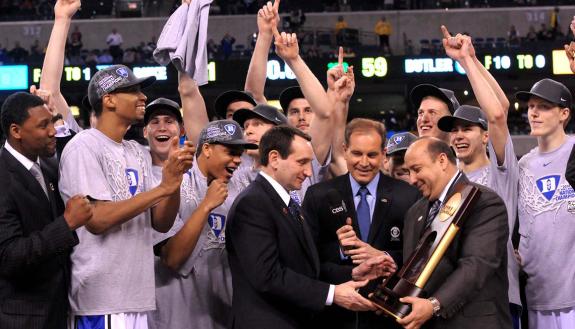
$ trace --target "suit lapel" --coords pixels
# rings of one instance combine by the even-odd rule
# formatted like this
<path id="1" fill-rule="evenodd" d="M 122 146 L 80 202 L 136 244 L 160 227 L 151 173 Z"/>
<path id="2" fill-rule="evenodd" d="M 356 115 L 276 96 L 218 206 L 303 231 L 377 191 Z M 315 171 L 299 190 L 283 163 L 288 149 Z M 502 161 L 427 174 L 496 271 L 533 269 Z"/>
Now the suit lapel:
<path id="1" fill-rule="evenodd" d="M 47 185 L 48 198 L 51 206 L 52 213 L 54 218 L 58 217 L 58 210 L 57 197 L 56 193 L 60 193 L 57 189 L 58 174 L 57 167 L 58 169 L 56 158 L 52 158 L 46 159 L 41 158 L 40 163 L 46 185 Z"/>
<path id="2" fill-rule="evenodd" d="M 424 198 L 418 202 L 417 207 L 414 212 L 415 217 L 415 221 L 413 224 L 414 229 L 413 232 L 413 237 L 410 239 L 403 239 L 405 244 L 407 240 L 414 244 L 411 249 L 412 250 L 414 249 L 418 242 L 422 232 L 424 230 L 426 221 L 427 215 L 429 211 L 429 201 Z"/>
<path id="3" fill-rule="evenodd" d="M 271 200 L 274 208 L 282 215 L 283 219 L 286 224 L 297 238 L 303 249 L 316 270 L 317 272 L 319 268 L 319 260 L 317 254 L 315 254 L 316 249 L 314 243 L 304 218 L 304 225 L 303 235 L 299 225 L 298 220 L 291 215 L 288 208 L 278 194 L 267 180 L 259 174 L 255 180 L 264 190 Z"/>
<path id="4" fill-rule="evenodd" d="M 34 177 L 31 172 L 26 169 L 22 164 L 7 151 L 3 148 L 1 151 L 1 156 L 5 161 L 9 170 L 13 173 L 15 178 L 32 194 L 45 206 L 50 206 L 49 201 L 40 184 Z"/>
<path id="5" fill-rule="evenodd" d="M 381 228 L 387 226 L 388 222 L 385 221 L 385 219 L 392 201 L 391 187 L 391 183 L 389 178 L 383 174 L 380 174 L 380 177 L 377 188 L 377 194 L 375 197 L 374 207 L 374 212 L 370 228 L 368 239 L 368 244 L 373 244 L 375 238 L 379 236 L 379 232 Z"/>
<path id="6" fill-rule="evenodd" d="M 338 183 L 338 190 L 341 194 L 346 205 L 348 209 L 348 213 L 352 220 L 352 225 L 355 232 L 358 237 L 360 237 L 360 231 L 358 223 L 356 209 L 353 192 L 351 186 L 349 173 L 335 179 L 340 179 Z"/>

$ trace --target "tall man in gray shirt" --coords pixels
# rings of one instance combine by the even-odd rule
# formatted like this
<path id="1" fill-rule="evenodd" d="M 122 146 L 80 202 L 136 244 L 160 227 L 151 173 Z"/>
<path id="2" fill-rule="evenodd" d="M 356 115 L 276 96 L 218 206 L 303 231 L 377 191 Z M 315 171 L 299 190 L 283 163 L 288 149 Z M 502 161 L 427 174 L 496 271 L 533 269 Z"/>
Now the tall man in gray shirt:
<path id="1" fill-rule="evenodd" d="M 173 138 L 169 157 L 164 166 L 161 183 L 157 187 L 153 178 L 150 153 L 136 143 L 123 140 L 124 135 L 130 125 L 143 118 L 146 98 L 141 89 L 151 84 L 155 78 L 136 78 L 130 69 L 122 65 L 115 65 L 97 72 L 90 82 L 88 89 L 88 105 L 94 109 L 98 117 L 98 127 L 80 132 L 65 148 L 61 158 L 60 171 L 60 192 L 65 200 L 78 193 L 82 193 L 94 199 L 93 218 L 87 226 L 78 230 L 78 235 L 81 242 L 74 250 L 72 257 L 72 278 L 69 296 L 74 324 L 90 328 L 93 317 L 123 323 L 129 328 L 147 328 L 146 312 L 155 309 L 152 240 L 152 229 L 165 232 L 172 226 L 179 204 L 179 188 L 184 173 L 191 167 L 193 156 L 189 145 L 177 149 L 177 138 Z"/>

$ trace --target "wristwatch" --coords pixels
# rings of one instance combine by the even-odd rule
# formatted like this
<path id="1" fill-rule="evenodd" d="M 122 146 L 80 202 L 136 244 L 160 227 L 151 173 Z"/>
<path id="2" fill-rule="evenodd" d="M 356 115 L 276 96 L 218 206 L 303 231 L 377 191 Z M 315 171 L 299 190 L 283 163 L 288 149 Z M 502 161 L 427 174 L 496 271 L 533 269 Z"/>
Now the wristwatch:
<path id="1" fill-rule="evenodd" d="M 433 307 L 433 314 L 434 316 L 438 316 L 438 314 L 441 308 L 441 305 L 439 301 L 434 297 L 427 298 L 431 303 Z"/>

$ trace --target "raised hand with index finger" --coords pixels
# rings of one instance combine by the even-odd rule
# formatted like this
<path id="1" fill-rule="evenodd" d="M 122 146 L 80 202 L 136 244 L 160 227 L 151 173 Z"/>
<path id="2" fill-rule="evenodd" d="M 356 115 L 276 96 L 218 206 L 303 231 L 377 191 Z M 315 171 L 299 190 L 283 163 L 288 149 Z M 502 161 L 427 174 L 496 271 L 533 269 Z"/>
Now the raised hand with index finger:
<path id="1" fill-rule="evenodd" d="M 276 54 L 280 57 L 286 62 L 294 60 L 299 57 L 299 47 L 298 42 L 297 35 L 294 33 L 279 32 L 276 26 L 272 26 L 272 29 L 274 37 L 274 42 L 276 49 Z"/>
<path id="2" fill-rule="evenodd" d="M 457 34 L 454 38 L 443 24 L 441 27 L 443 38 L 442 42 L 446 53 L 449 57 L 455 60 L 459 60 L 463 58 L 465 54 L 461 50 L 464 40 L 463 35 Z"/>
<path id="3" fill-rule="evenodd" d="M 276 0 L 273 4 L 270 0 L 258 11 L 257 18 L 258 34 L 266 34 L 270 36 L 273 34 L 273 28 L 275 25 L 276 29 L 280 20 L 279 13 L 279 8 L 280 0 Z"/>

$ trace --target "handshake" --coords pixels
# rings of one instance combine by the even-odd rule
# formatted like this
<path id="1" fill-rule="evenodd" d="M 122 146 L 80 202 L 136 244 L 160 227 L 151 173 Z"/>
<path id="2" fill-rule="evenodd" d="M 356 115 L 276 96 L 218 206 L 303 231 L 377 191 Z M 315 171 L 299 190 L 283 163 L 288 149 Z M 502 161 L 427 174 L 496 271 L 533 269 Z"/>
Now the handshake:
<path id="1" fill-rule="evenodd" d="M 393 259 L 387 252 L 378 250 L 372 247 L 358 238 L 351 225 L 351 219 L 348 218 L 345 225 L 336 232 L 338 237 L 343 254 L 350 257 L 356 266 L 352 271 L 352 276 L 353 280 L 336 286 L 333 303 L 353 311 L 373 311 L 378 310 L 372 302 L 360 295 L 357 291 L 364 286 L 370 281 L 382 277 L 387 277 L 396 271 L 397 267 Z"/>

